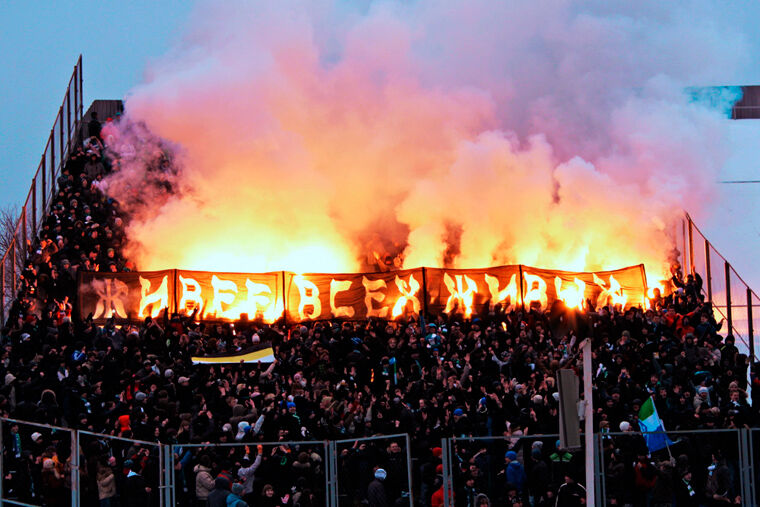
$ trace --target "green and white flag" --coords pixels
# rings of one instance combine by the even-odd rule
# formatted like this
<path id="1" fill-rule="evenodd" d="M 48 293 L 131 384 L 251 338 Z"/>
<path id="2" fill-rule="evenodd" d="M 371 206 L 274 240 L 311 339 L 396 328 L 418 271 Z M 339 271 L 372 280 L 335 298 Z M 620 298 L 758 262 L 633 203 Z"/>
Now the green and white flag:
<path id="1" fill-rule="evenodd" d="M 642 404 L 639 413 L 639 425 L 646 441 L 647 446 L 650 452 L 654 452 L 666 447 L 673 443 L 664 432 L 664 427 L 657 413 L 655 405 L 651 396 Z M 648 432 L 659 432 L 657 433 L 646 433 Z"/>

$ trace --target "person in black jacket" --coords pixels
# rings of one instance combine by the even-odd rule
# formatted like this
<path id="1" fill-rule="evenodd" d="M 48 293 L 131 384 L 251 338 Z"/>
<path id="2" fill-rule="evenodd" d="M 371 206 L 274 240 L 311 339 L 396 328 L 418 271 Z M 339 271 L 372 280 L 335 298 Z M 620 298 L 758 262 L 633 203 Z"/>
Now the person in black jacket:
<path id="1" fill-rule="evenodd" d="M 149 495 L 151 488 L 147 486 L 145 479 L 141 474 L 141 465 L 139 461 L 130 461 L 124 463 L 129 465 L 130 470 L 128 473 L 125 483 L 124 491 L 122 493 L 122 502 L 125 507 L 144 507 L 148 505 Z"/>
<path id="2" fill-rule="evenodd" d="M 223 477 L 217 477 L 215 480 L 214 489 L 208 494 L 208 507 L 226 507 L 227 503 L 227 498 L 230 494 L 230 489 L 231 485 L 227 479 Z"/>
<path id="3" fill-rule="evenodd" d="M 98 119 L 98 115 L 96 111 L 92 111 L 91 114 L 91 119 L 88 123 L 88 131 L 89 137 L 95 137 L 100 138 L 100 135 L 102 127 L 100 122 Z"/>
<path id="4" fill-rule="evenodd" d="M 384 483 L 386 476 L 386 471 L 379 467 L 374 474 L 375 479 L 369 484 L 367 498 L 369 507 L 390 507 L 388 500 Z"/>

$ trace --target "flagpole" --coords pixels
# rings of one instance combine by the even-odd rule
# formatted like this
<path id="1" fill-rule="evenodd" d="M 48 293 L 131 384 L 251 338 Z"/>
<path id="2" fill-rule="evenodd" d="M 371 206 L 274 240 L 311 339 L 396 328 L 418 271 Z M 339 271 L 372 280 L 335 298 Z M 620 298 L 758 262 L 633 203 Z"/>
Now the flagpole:
<path id="1" fill-rule="evenodd" d="M 586 492 L 586 505 L 591 506 L 596 505 L 595 498 L 595 470 L 594 449 L 593 416 L 592 383 L 592 348 L 590 339 L 586 338 L 580 345 L 583 355 L 584 408 L 585 428 L 585 458 Z"/>

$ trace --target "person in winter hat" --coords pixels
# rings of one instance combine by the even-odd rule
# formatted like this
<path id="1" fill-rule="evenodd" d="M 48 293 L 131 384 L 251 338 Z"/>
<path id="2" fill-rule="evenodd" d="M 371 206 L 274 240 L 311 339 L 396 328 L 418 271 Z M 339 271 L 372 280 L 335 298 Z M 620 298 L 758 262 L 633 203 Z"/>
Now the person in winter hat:
<path id="1" fill-rule="evenodd" d="M 391 507 L 387 497 L 386 488 L 384 482 L 387 476 L 387 474 L 385 470 L 381 468 L 377 468 L 374 473 L 374 480 L 368 485 L 367 498 L 369 507 Z"/>
<path id="2" fill-rule="evenodd" d="M 244 487 L 241 483 L 236 483 L 232 485 L 231 492 L 226 499 L 226 503 L 227 507 L 248 507 L 248 503 L 245 502 L 241 497 L 243 494 Z"/>

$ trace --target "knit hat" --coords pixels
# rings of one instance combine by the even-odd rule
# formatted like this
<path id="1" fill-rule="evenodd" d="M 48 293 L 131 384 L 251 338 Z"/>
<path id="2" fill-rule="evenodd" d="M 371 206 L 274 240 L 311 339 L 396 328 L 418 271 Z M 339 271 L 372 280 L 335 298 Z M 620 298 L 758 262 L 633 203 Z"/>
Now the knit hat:
<path id="1" fill-rule="evenodd" d="M 38 432 L 34 432 L 31 436 L 32 441 L 36 442 L 36 441 L 42 437 L 42 434 Z"/>
<path id="2" fill-rule="evenodd" d="M 631 424 L 626 421 L 624 421 L 620 423 L 619 427 L 621 431 L 625 432 L 629 430 L 631 426 L 629 425 Z"/>
<path id="3" fill-rule="evenodd" d="M 454 410 L 453 415 L 456 416 L 460 416 L 464 415 L 464 413 L 462 409 L 460 408 L 458 408 Z"/>
<path id="4" fill-rule="evenodd" d="M 386 471 L 384 469 L 380 468 L 375 471 L 374 476 L 377 479 L 382 481 L 386 479 L 387 475 Z"/>
<path id="5" fill-rule="evenodd" d="M 517 458 L 517 454 L 513 451 L 507 451 L 505 455 L 505 458 L 510 460 L 511 461 L 515 461 Z"/>
<path id="6" fill-rule="evenodd" d="M 250 427 L 250 424 L 246 421 L 240 421 L 238 424 L 238 431 L 235 437 L 236 440 L 241 440 L 245 435 L 248 431 Z"/>
<path id="7" fill-rule="evenodd" d="M 244 487 L 242 484 L 238 483 L 234 483 L 231 488 L 231 492 L 236 495 L 239 496 L 243 495 Z"/>

